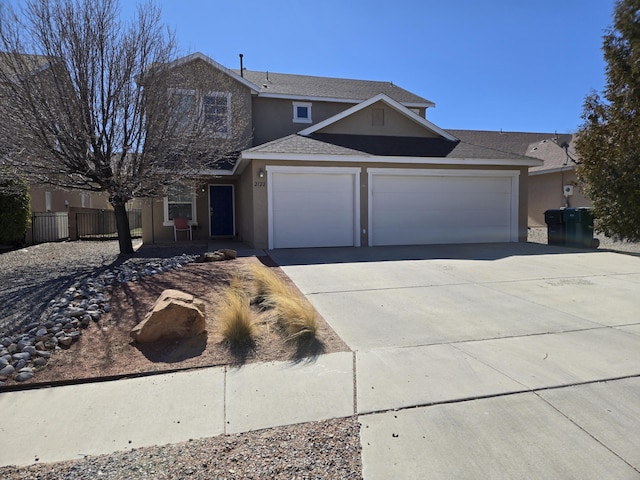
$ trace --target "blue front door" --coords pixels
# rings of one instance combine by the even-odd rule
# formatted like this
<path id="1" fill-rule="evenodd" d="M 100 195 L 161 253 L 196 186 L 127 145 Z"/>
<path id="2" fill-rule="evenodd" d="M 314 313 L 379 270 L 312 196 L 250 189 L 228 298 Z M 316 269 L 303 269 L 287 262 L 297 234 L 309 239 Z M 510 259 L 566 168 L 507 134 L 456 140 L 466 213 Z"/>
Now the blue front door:
<path id="1" fill-rule="evenodd" d="M 234 236 L 234 224 L 233 185 L 210 185 L 210 207 L 211 219 L 210 224 L 211 236 Z"/>

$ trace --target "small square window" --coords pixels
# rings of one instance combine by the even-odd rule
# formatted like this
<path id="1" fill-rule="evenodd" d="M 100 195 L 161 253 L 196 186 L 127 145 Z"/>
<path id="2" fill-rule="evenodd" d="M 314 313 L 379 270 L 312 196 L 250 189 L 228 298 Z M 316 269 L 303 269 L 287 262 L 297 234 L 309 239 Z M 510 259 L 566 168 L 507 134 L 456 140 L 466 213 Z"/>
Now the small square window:
<path id="1" fill-rule="evenodd" d="M 293 123 L 312 123 L 311 112 L 311 103 L 301 102 L 293 102 Z"/>
<path id="2" fill-rule="evenodd" d="M 307 119 L 309 118 L 308 111 L 308 107 L 300 106 L 298 106 L 297 109 L 297 118 L 300 119 Z"/>

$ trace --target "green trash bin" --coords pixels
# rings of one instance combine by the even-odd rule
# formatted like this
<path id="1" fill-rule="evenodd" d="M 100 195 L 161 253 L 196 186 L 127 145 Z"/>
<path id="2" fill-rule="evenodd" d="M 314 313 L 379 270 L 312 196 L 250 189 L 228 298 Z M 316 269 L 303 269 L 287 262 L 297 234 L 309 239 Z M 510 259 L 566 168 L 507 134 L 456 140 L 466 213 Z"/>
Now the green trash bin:
<path id="1" fill-rule="evenodd" d="M 563 209 L 553 209 L 545 211 L 545 222 L 547 225 L 547 231 L 548 245 L 565 246 L 566 242 L 566 227 L 563 216 Z"/>
<path id="2" fill-rule="evenodd" d="M 566 208 L 562 210 L 563 219 L 565 226 L 565 245 L 569 247 L 586 248 L 597 248 L 600 242 L 593 237 L 594 229 L 594 221 L 591 209 L 586 207 L 578 208 Z"/>

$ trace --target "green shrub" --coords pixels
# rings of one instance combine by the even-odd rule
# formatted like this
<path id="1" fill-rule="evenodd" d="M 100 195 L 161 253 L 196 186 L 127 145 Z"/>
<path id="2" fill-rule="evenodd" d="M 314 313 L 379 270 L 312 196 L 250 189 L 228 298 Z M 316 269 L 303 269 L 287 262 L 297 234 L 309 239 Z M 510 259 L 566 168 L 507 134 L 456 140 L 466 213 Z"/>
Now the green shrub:
<path id="1" fill-rule="evenodd" d="M 11 245 L 18 245 L 24 243 L 25 234 L 30 224 L 31 219 L 30 200 L 28 185 L 21 179 L 15 175 L 4 172 L 0 172 L 0 244 Z"/>

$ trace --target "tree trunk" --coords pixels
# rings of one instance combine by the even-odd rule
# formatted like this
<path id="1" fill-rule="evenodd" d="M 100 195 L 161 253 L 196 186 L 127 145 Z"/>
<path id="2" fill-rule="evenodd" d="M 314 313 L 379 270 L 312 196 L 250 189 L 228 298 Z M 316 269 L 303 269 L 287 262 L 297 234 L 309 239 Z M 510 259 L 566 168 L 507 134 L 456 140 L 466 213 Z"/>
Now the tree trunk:
<path id="1" fill-rule="evenodd" d="M 125 204 L 121 202 L 113 203 L 115 214 L 119 245 L 120 253 L 123 254 L 130 254 L 134 253 L 128 217 L 126 211 Z"/>

